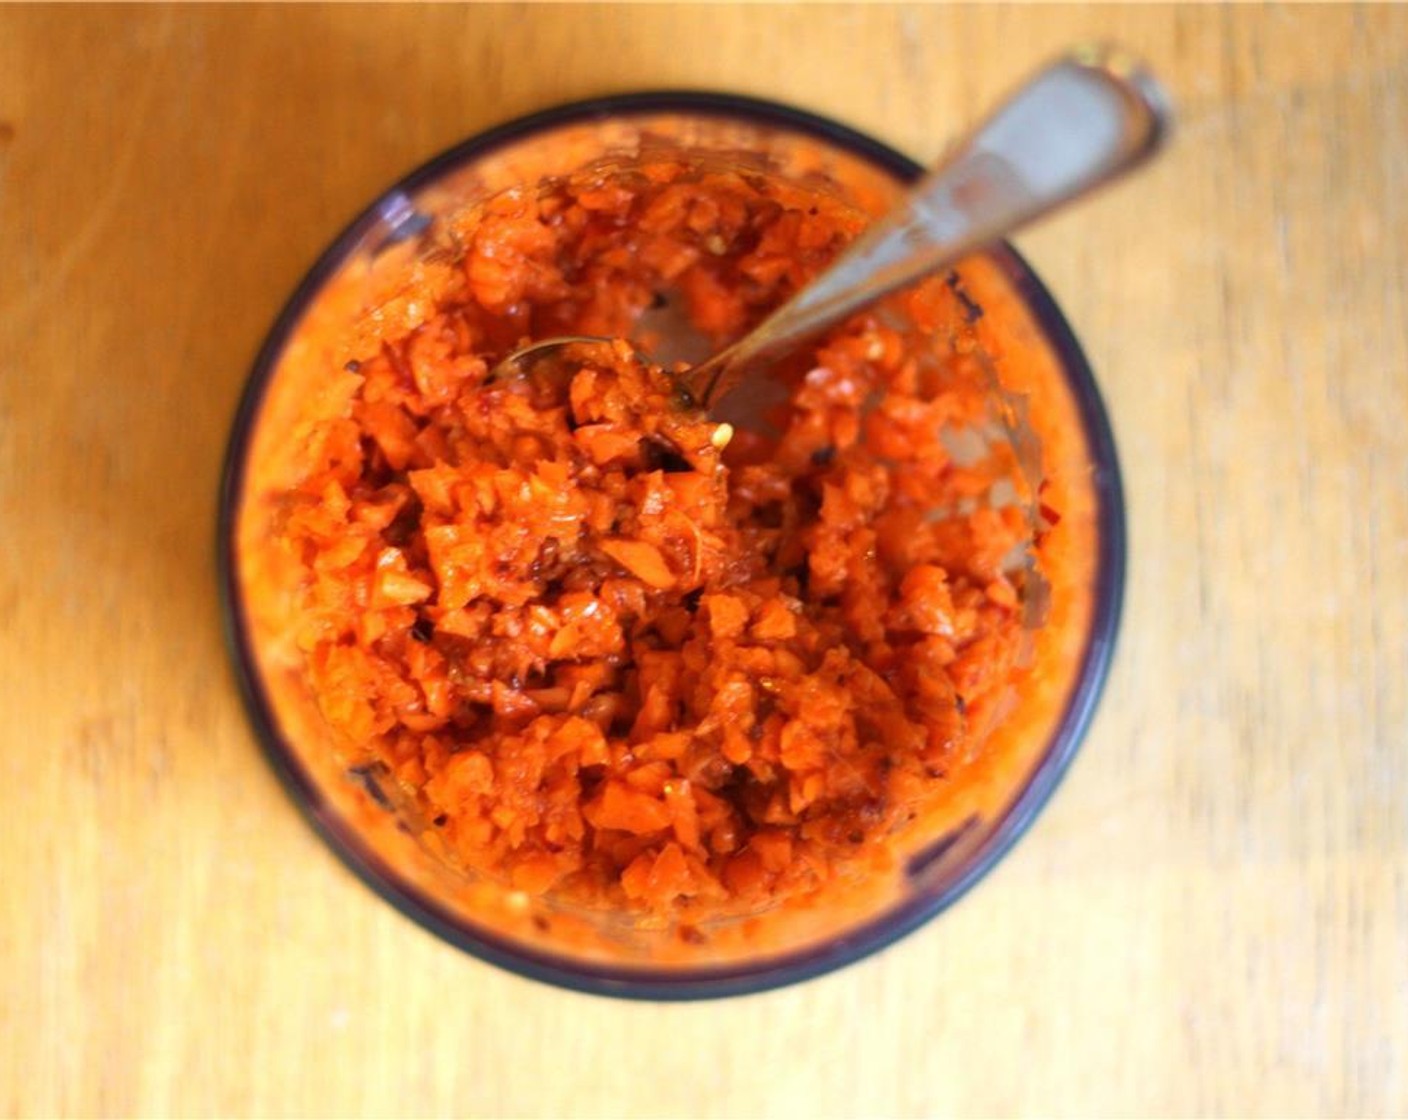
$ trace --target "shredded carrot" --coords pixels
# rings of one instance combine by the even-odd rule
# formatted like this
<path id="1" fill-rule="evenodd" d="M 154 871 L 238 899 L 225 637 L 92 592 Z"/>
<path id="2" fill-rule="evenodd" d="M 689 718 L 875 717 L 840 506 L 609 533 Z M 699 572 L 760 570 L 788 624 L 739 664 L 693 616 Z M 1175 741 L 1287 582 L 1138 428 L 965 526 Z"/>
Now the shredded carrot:
<path id="1" fill-rule="evenodd" d="M 286 495 L 282 531 L 302 566 L 300 639 L 322 714 L 346 741 L 393 772 L 454 861 L 528 893 L 697 919 L 806 892 L 863 854 L 885 846 L 922 791 L 941 787 L 951 760 L 978 749 L 969 718 L 1011 684 L 1022 663 L 1021 574 L 1011 561 L 1030 542 L 1032 524 L 1017 505 L 988 499 L 1013 469 L 999 453 L 957 455 L 944 433 L 987 424 L 987 387 L 967 354 L 965 309 L 947 289 L 925 295 L 923 331 L 905 325 L 906 298 L 843 324 L 788 364 L 792 397 L 770 415 L 776 438 L 722 424 L 684 406 L 671 378 L 623 345 L 582 350 L 552 384 L 486 375 L 522 339 L 568 333 L 626 334 L 657 292 L 680 291 L 695 322 L 722 344 L 775 307 L 833 257 L 864 222 L 832 197 L 745 176 L 680 167 L 641 176 L 602 170 L 494 199 L 448 222 L 436 268 L 409 275 L 398 299 L 415 310 L 352 331 L 344 408 L 311 436 L 302 482 Z"/>
<path id="2" fill-rule="evenodd" d="M 651 587 L 658 589 L 669 589 L 676 581 L 658 547 L 645 541 L 603 541 L 600 545 L 601 550 Z"/>

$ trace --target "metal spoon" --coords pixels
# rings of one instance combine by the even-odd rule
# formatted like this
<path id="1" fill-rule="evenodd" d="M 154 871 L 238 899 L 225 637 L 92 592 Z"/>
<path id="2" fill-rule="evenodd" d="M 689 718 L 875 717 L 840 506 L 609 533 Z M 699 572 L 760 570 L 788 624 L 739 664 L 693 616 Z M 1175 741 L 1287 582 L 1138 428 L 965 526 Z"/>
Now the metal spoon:
<path id="1" fill-rule="evenodd" d="M 1135 60 L 1115 47 L 1081 47 L 1037 74 L 955 146 L 892 212 L 870 227 L 822 273 L 746 335 L 706 361 L 673 374 L 696 405 L 713 411 L 749 372 L 759 370 L 823 328 L 895 290 L 920 279 L 1139 166 L 1158 150 L 1171 122 L 1168 103 L 1157 81 Z M 494 368 L 495 377 L 519 375 L 568 346 L 608 340 L 587 336 L 564 336 L 540 341 L 516 350 Z"/>

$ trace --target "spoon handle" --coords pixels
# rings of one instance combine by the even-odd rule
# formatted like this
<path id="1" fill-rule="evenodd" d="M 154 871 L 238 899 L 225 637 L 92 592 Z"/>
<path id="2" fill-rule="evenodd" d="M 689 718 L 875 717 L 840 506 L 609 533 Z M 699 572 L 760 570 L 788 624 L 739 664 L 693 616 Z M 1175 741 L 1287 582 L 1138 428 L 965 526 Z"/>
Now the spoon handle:
<path id="1" fill-rule="evenodd" d="M 953 148 L 894 211 L 866 230 L 828 269 L 734 345 L 683 376 L 696 402 L 705 407 L 732 389 L 752 364 L 778 355 L 803 338 L 891 292 L 944 267 L 1140 165 L 1156 151 L 1168 131 L 1169 111 L 1160 86 L 1137 62 L 1115 48 L 1082 47 L 1037 74 Z"/>

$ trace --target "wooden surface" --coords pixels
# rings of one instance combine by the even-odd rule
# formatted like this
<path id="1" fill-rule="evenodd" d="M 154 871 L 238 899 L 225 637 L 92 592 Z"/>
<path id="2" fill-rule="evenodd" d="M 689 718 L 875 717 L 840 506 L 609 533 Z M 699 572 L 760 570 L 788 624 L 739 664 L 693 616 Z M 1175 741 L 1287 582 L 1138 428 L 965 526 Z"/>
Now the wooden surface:
<path id="1" fill-rule="evenodd" d="M 38 1115 L 906 1116 L 923 1114 L 1368 1115 L 1408 1113 L 1408 8 L 686 8 L 0 8 L 0 1085 L 0 1113 Z M 1069 40 L 1094 35 L 1123 40 L 1148 56 L 1176 93 L 1183 127 L 1157 170 L 1019 240 L 1062 301 L 1100 376 L 1123 454 L 1132 529 L 1131 577 L 1117 666 L 1085 751 L 1037 827 L 988 880 L 949 914 L 877 958 L 796 988 L 735 1002 L 655 1007 L 577 996 L 511 977 L 445 946 L 368 893 L 317 840 L 275 783 L 246 726 L 221 644 L 212 563 L 216 480 L 227 428 L 253 351 L 294 282 L 342 222 L 402 171 L 473 130 L 568 98 L 650 86 L 716 87 L 772 96 L 842 118 L 923 158 L 1013 80 Z"/>

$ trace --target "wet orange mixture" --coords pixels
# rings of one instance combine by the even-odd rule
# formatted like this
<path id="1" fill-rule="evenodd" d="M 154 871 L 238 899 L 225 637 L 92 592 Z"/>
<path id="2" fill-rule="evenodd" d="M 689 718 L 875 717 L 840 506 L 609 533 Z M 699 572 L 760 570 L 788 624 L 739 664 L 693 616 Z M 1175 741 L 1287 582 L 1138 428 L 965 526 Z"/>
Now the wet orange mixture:
<path id="1" fill-rule="evenodd" d="M 667 374 L 641 363 L 626 344 L 578 351 L 555 384 L 486 378 L 496 359 L 524 341 L 568 332 L 625 336 L 651 303 L 675 292 L 698 327 L 720 343 L 747 329 L 833 258 L 864 222 L 836 200 L 764 179 L 664 162 L 628 171 L 594 171 L 532 191 L 512 191 L 456 218 L 346 341 L 347 363 L 328 384 L 331 417 L 311 432 L 301 484 L 280 499 L 278 527 L 302 569 L 297 641 L 306 656 L 315 697 L 352 765 L 376 768 L 432 844 L 457 863 L 536 895 L 691 919 L 759 908 L 815 889 L 846 870 L 882 862 L 891 837 L 974 754 L 1003 712 L 1027 650 L 1022 579 L 1034 528 L 1027 493 L 991 412 L 992 384 L 970 335 L 975 309 L 957 285 L 937 281 L 843 325 L 786 363 L 792 396 L 772 413 L 776 439 L 723 425 L 684 405 Z"/>

